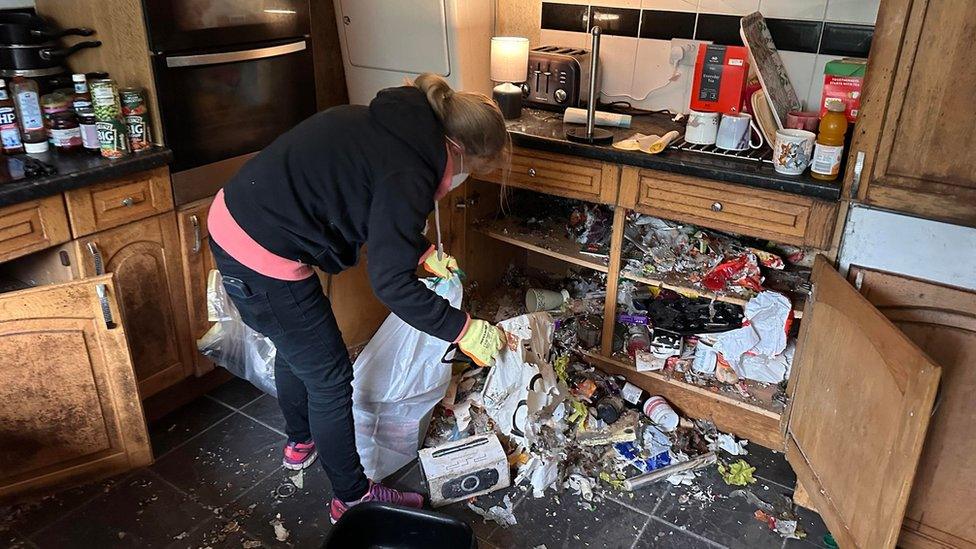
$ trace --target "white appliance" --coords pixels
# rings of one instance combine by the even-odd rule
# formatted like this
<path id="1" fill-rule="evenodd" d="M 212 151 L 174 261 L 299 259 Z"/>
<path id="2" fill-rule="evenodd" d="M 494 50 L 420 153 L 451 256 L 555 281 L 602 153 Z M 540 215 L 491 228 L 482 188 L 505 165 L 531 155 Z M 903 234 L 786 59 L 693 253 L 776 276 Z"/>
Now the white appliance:
<path id="1" fill-rule="evenodd" d="M 454 89 L 489 94 L 492 84 L 489 78 L 490 48 L 494 15 L 494 0 L 333 0 L 334 3 L 350 104 L 368 104 L 380 89 L 404 84 L 404 79 L 410 79 L 424 72 L 432 72 L 443 76 Z"/>

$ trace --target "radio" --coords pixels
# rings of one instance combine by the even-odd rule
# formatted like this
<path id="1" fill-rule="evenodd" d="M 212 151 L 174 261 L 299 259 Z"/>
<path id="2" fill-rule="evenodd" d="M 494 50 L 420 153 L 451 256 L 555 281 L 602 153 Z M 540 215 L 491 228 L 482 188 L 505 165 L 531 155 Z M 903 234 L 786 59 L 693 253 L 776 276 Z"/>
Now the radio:
<path id="1" fill-rule="evenodd" d="M 561 111 L 568 107 L 584 107 L 588 100 L 590 51 L 584 49 L 554 46 L 540 46 L 530 50 L 528 59 L 527 76 L 526 82 L 522 85 L 523 95 L 523 105 L 531 107 Z"/>
<path id="2" fill-rule="evenodd" d="M 510 486 L 509 470 L 506 455 L 497 437 L 493 434 L 472 436 L 458 441 L 450 442 L 435 448 L 427 448 L 419 451 L 419 458 L 422 472 L 428 484 L 432 506 L 437 507 Z"/>

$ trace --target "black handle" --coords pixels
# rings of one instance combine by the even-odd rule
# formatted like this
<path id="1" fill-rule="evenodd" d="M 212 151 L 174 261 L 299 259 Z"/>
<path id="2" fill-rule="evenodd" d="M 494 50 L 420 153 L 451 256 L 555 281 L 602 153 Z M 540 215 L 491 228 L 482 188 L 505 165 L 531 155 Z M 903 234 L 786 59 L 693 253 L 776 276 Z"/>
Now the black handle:
<path id="1" fill-rule="evenodd" d="M 460 350 L 457 344 L 450 344 L 442 357 L 441 362 L 445 364 L 451 364 L 456 362 L 464 363 L 470 365 L 475 365 L 474 361 Z M 453 359 L 448 359 L 447 357 L 452 351 L 456 351 Z"/>
<path id="2" fill-rule="evenodd" d="M 94 34 L 96 30 L 89 28 L 70 28 L 58 31 L 53 31 L 34 29 L 30 31 L 30 34 L 35 37 L 51 40 L 58 39 L 67 36 L 90 36 Z"/>
<path id="3" fill-rule="evenodd" d="M 80 42 L 67 48 L 59 49 L 45 48 L 40 50 L 39 54 L 42 59 L 50 61 L 48 60 L 62 59 L 69 56 L 79 50 L 87 48 L 94 48 L 102 45 L 102 41 L 87 41 L 83 42 Z"/>

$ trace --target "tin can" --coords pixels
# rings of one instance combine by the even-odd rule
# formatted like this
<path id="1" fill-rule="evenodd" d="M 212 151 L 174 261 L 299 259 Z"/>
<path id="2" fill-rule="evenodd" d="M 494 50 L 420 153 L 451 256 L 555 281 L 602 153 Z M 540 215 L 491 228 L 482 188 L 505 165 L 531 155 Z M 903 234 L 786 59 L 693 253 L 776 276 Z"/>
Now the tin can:
<path id="1" fill-rule="evenodd" d="M 127 134 L 127 126 L 123 116 L 118 90 L 114 81 L 110 79 L 100 79 L 92 81 L 90 86 L 92 101 L 96 119 L 96 128 L 102 156 L 111 159 L 120 158 L 130 153 L 131 149 Z"/>
<path id="2" fill-rule="evenodd" d="M 147 150 L 151 145 L 150 139 L 148 110 L 145 98 L 145 91 L 141 88 L 125 88 L 120 91 L 121 107 L 128 129 L 128 134 L 130 146 L 133 152 L 139 152 Z"/>

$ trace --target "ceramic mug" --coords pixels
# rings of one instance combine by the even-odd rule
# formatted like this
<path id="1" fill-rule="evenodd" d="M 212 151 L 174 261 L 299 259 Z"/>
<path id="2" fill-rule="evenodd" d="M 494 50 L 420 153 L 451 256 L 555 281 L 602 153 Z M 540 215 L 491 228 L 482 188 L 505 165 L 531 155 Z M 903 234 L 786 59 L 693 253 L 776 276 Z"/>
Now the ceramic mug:
<path id="1" fill-rule="evenodd" d="M 715 145 L 722 149 L 734 151 L 742 151 L 750 148 L 757 149 L 763 146 L 763 138 L 761 132 L 753 121 L 751 114 L 742 113 L 738 114 L 723 114 L 718 129 Z M 758 136 L 758 143 L 752 143 L 752 131 Z"/>
<path id="2" fill-rule="evenodd" d="M 819 124 L 819 113 L 811 111 L 791 111 L 787 113 L 785 128 L 790 129 L 798 129 L 817 132 Z"/>
<path id="3" fill-rule="evenodd" d="M 813 132 L 799 129 L 783 129 L 777 130 L 773 153 L 773 164 L 776 172 L 788 175 L 798 175 L 803 173 L 810 164 L 816 136 Z"/>
<path id="4" fill-rule="evenodd" d="M 690 110 L 688 116 L 688 120 L 685 133 L 685 141 L 692 144 L 707 145 L 715 144 L 719 123 L 719 113 Z"/>

